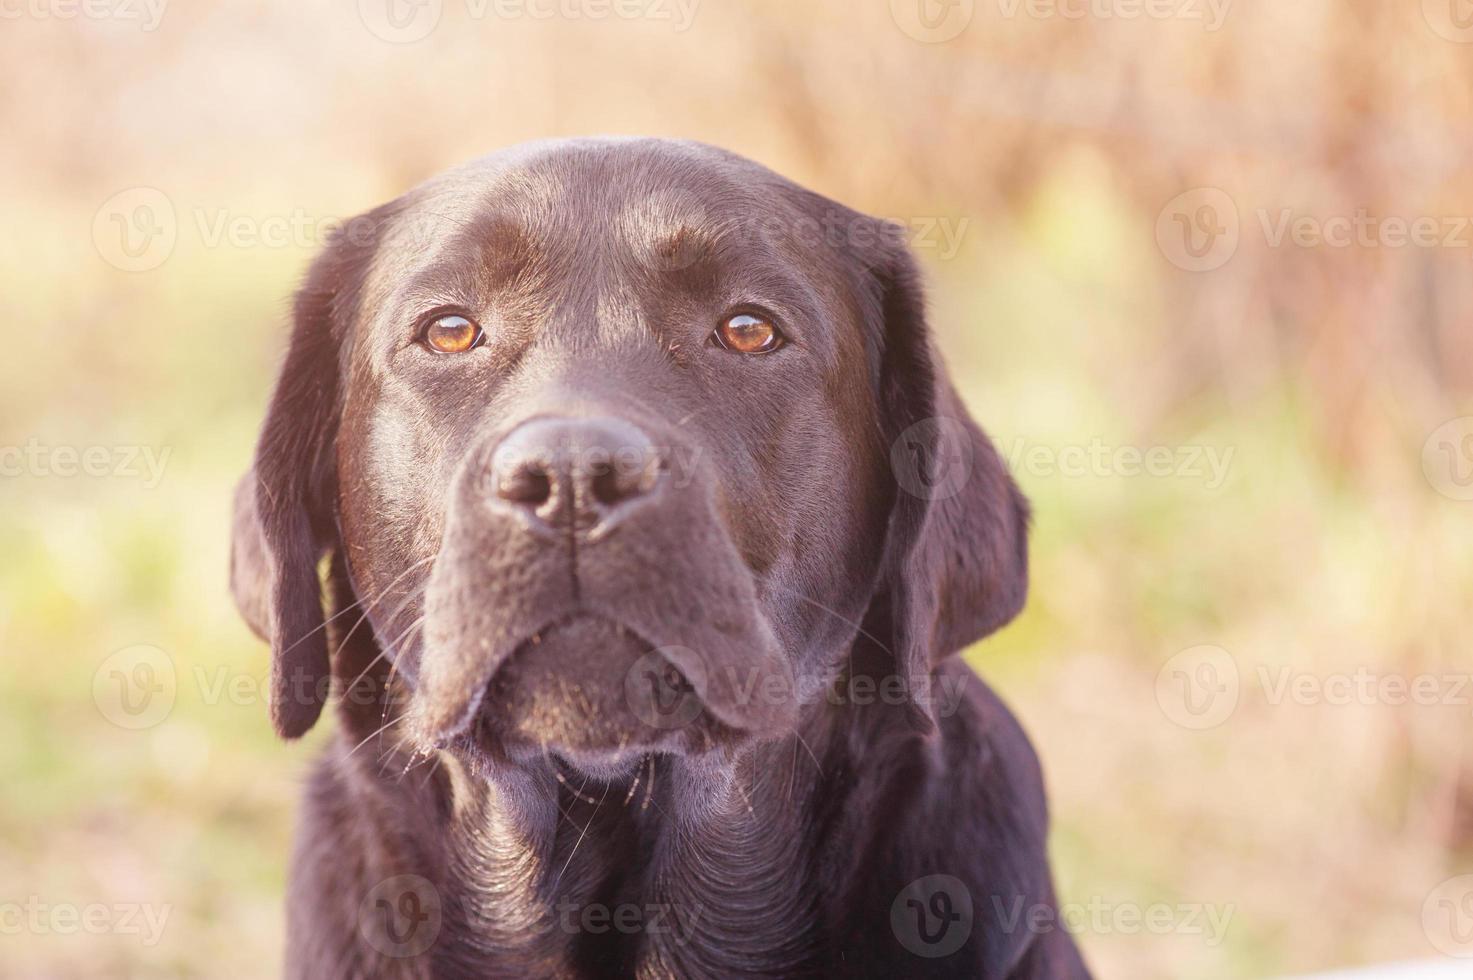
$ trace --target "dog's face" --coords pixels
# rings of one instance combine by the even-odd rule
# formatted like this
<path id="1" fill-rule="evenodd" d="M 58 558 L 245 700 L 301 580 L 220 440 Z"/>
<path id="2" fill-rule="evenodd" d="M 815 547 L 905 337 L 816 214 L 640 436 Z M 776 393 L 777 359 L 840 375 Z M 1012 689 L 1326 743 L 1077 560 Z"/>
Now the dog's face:
<path id="1" fill-rule="evenodd" d="M 331 552 L 385 657 L 410 691 L 409 729 L 424 742 L 507 759 L 550 752 L 594 771 L 619 766 L 652 750 L 699 754 L 785 734 L 842 670 L 857 634 L 877 632 L 923 712 L 930 652 L 946 653 L 1011 617 L 1023 597 L 1023 506 L 992 453 L 936 374 L 909 260 L 891 228 L 801 190 L 754 164 L 706 147 L 660 141 L 580 141 L 519 148 L 449 174 L 348 225 L 316 265 L 298 301 L 296 331 L 241 509 L 234 574 L 243 611 L 278 648 L 273 713 L 284 734 L 298 734 L 315 720 L 327 665 L 315 564 Z"/>

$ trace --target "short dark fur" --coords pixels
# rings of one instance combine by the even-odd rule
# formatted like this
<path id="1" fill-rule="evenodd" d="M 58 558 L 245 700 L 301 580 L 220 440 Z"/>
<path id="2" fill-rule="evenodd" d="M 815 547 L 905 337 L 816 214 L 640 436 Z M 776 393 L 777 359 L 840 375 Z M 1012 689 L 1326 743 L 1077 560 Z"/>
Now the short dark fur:
<path id="1" fill-rule="evenodd" d="M 296 303 L 294 332 L 252 467 L 238 494 L 231 581 L 244 617 L 273 646 L 272 719 L 285 738 L 311 728 L 332 688 L 341 723 L 307 791 L 292 875 L 286 972 L 293 977 L 1085 977 L 1086 971 L 1066 932 L 1019 925 L 1016 910 L 1053 909 L 1042 782 L 1030 744 L 1006 708 L 953 654 L 1012 619 L 1025 601 L 1027 504 L 955 394 L 929 340 L 917 269 L 895 229 L 808 192 L 737 156 L 695 144 L 653 140 L 577 140 L 515 148 L 446 175 L 349 224 L 315 263 Z M 498 448 L 533 421 L 605 419 L 648 437 L 661 466 L 649 500 L 619 512 L 614 534 L 534 535 L 516 508 L 500 502 Z M 929 874 L 959 878 L 973 902 L 969 939 L 949 956 L 916 955 L 891 917 L 903 887 Z M 684 678 L 704 677 L 697 720 L 668 732 L 640 726 L 619 687 L 652 648 Z M 426 949 L 385 950 L 363 918 L 380 881 L 418 875 L 438 928 Z M 722 316 L 754 304 L 779 319 L 791 342 L 777 353 L 746 357 L 706 343 Z M 464 355 L 435 355 L 415 344 L 415 323 L 444 305 L 473 314 L 486 328 L 487 345 Z M 645 909 L 636 929 L 587 928 L 582 911 Z M 859 698 L 854 682 L 899 680 L 904 699 Z M 941 492 L 940 460 L 959 454 L 968 476 Z M 772 697 L 744 695 L 741 679 L 777 682 Z"/>

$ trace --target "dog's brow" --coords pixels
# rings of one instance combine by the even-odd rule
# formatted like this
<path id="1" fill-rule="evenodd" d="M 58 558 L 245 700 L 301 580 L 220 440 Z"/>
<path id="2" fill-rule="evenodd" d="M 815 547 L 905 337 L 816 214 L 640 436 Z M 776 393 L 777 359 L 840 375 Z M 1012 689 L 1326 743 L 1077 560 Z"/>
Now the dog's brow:
<path id="1" fill-rule="evenodd" d="M 540 251 L 519 221 L 499 213 L 481 214 L 465 223 L 438 249 L 436 260 L 415 272 L 404 281 L 399 294 L 411 303 L 443 302 L 476 296 L 502 286 L 539 257 Z"/>
<path id="2" fill-rule="evenodd" d="M 726 237 L 720 227 L 712 228 L 684 224 L 671 228 L 658 229 L 653 236 L 653 244 L 658 248 L 668 251 L 678 251 L 696 255 L 703 260 L 712 259 L 725 243 Z"/>

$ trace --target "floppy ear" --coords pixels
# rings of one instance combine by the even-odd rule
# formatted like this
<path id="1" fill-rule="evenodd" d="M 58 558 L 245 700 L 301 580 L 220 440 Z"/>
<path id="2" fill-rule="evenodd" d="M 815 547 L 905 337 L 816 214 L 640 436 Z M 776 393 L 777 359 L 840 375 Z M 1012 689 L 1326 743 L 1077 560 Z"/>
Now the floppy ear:
<path id="1" fill-rule="evenodd" d="M 281 737 L 296 738 L 310 729 L 320 715 L 331 681 L 319 563 L 336 545 L 334 448 L 340 415 L 341 354 L 357 304 L 372 247 L 360 233 L 373 214 L 348 223 L 353 235 L 339 234 L 314 263 L 294 303 L 292 334 L 256 450 L 253 466 L 237 487 L 231 565 L 232 590 L 246 623 L 272 645 L 270 717 Z"/>
<path id="2" fill-rule="evenodd" d="M 230 585 L 239 613 L 258 638 L 269 641 L 271 630 L 271 607 L 268 585 L 269 570 L 267 564 L 266 549 L 256 508 L 256 475 L 253 467 L 237 482 L 233 503 L 232 539 L 230 551 Z"/>
<path id="3" fill-rule="evenodd" d="M 917 725 L 926 732 L 934 728 L 930 683 L 931 671 L 941 660 L 1005 625 L 1022 609 L 1026 597 L 1028 506 L 992 443 L 973 421 L 950 382 L 930 340 L 919 273 L 908 250 L 896 235 L 889 235 L 871 271 L 877 282 L 881 338 L 880 411 L 896 485 L 879 591 L 887 601 L 893 648 L 912 694 Z"/>

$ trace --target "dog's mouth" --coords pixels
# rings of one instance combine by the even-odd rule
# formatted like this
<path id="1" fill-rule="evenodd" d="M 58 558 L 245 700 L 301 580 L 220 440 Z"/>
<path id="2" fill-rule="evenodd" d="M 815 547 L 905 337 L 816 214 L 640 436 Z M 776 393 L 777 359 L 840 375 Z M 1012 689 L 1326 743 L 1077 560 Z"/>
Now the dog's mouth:
<path id="1" fill-rule="evenodd" d="M 521 642 L 487 683 L 462 733 L 448 743 L 519 762 L 540 755 L 555 755 L 583 772 L 612 777 L 631 768 L 653 751 L 698 756 L 738 744 L 744 735 L 740 717 L 712 705 L 708 697 L 709 671 L 700 652 L 681 647 L 659 647 L 625 625 L 601 616 L 581 613 L 554 622 Z"/>
<path id="2" fill-rule="evenodd" d="M 659 521 L 651 511 L 624 523 L 616 537 L 579 550 L 576 565 L 566 551 L 475 512 L 470 503 L 452 509 L 444 545 L 427 584 L 422 648 L 409 728 L 421 745 L 451 747 L 470 745 L 502 759 L 535 752 L 590 759 L 622 759 L 654 751 L 698 755 L 751 740 L 784 735 L 797 724 L 794 669 L 762 608 L 750 570 L 702 501 L 674 497 Z"/>
<path id="3" fill-rule="evenodd" d="M 686 665 L 684 670 L 672 660 L 672 651 L 661 650 L 627 627 L 598 616 L 578 615 L 553 624 L 524 641 L 492 679 L 479 712 L 480 721 L 511 740 L 550 747 L 558 751 L 588 754 L 670 747 L 692 748 L 693 736 L 710 736 L 715 721 L 703 703 L 705 680 L 698 656 L 684 650 L 675 655 Z"/>

